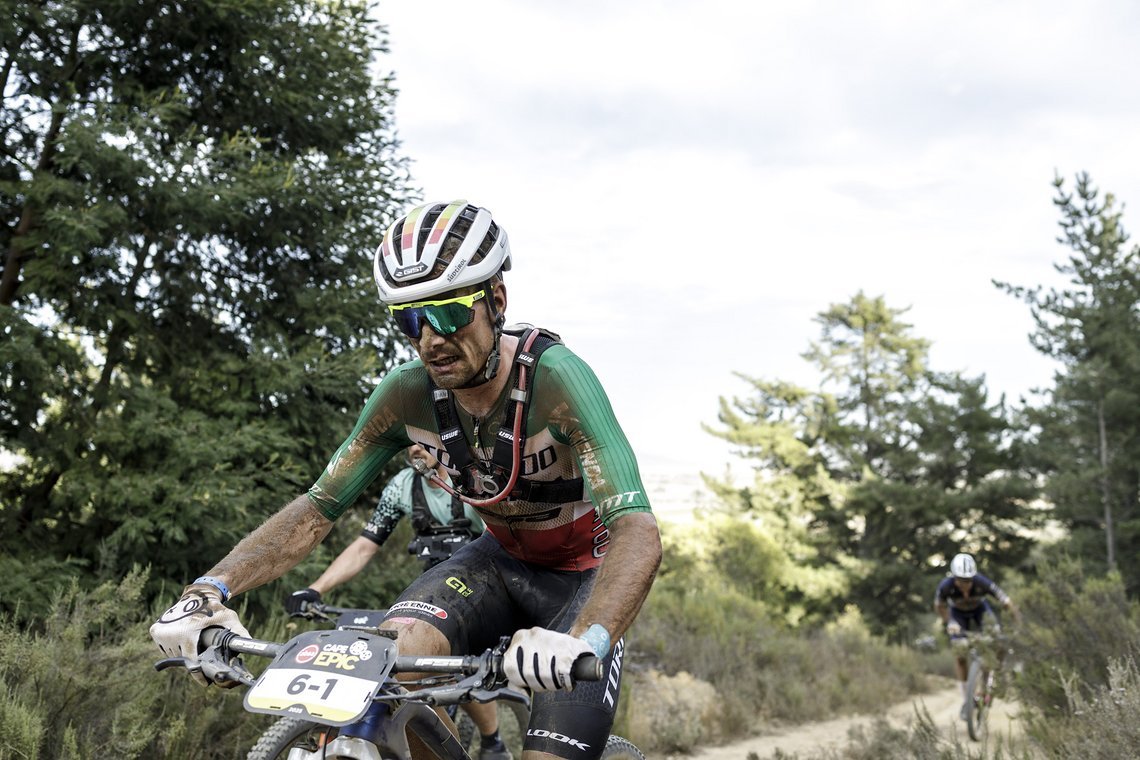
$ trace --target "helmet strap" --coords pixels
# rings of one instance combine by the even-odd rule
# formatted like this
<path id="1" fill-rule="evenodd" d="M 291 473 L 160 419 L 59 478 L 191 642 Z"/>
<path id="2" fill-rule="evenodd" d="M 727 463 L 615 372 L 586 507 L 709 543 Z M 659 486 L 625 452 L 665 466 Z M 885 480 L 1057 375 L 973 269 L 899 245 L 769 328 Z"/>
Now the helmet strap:
<path id="1" fill-rule="evenodd" d="M 466 389 L 477 387 L 489 382 L 497 373 L 501 359 L 500 345 L 505 321 L 505 315 L 495 312 L 493 299 L 491 281 L 484 283 L 484 287 L 488 294 L 486 301 L 493 324 L 493 343 L 483 369 L 459 388 Z"/>

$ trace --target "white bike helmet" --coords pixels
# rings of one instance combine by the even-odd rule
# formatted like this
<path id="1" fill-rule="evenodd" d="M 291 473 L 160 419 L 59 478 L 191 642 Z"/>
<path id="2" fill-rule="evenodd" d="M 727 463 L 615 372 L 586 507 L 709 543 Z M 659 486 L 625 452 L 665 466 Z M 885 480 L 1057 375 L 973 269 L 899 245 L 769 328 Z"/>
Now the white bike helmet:
<path id="1" fill-rule="evenodd" d="M 416 207 L 389 227 L 374 257 L 374 273 L 381 301 L 385 304 L 407 303 L 425 300 L 445 292 L 485 282 L 501 271 L 509 270 L 511 265 L 510 249 L 506 232 L 492 218 L 491 212 L 458 199 L 450 203 L 431 203 Z"/>
<path id="2" fill-rule="evenodd" d="M 972 579 L 977 573 L 977 566 L 973 557 L 969 554 L 963 553 L 959 553 L 952 559 L 950 567 L 952 576 L 956 578 L 965 579 Z"/>

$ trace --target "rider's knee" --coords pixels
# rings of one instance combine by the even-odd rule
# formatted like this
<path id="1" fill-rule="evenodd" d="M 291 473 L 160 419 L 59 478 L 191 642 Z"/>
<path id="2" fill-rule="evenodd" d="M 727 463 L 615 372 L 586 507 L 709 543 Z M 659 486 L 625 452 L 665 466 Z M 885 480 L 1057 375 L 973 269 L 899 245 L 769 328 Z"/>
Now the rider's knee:
<path id="1" fill-rule="evenodd" d="M 429 623 L 418 620 L 405 618 L 405 619 L 391 619 L 384 622 L 380 629 L 395 631 L 401 654 L 432 656 L 446 656 L 452 654 L 450 643 L 444 634 Z"/>

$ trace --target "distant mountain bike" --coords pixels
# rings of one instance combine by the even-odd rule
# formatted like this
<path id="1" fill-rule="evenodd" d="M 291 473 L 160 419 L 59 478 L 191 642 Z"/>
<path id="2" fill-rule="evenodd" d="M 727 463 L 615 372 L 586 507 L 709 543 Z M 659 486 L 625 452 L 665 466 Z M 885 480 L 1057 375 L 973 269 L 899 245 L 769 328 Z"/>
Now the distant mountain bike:
<path id="1" fill-rule="evenodd" d="M 970 651 L 966 685 L 966 702 L 964 709 L 970 740 L 983 741 L 988 733 L 988 717 L 999 688 L 999 680 L 1008 646 L 1008 639 L 1000 631 L 995 633 L 973 632 L 965 632 L 969 643 Z"/>
<path id="2" fill-rule="evenodd" d="M 529 696 L 511 689 L 503 668 L 503 656 L 511 639 L 504 637 L 498 646 L 479 655 L 436 657 L 399 655 L 395 639 L 371 627 L 368 632 L 351 628 L 303 632 L 284 643 L 240 637 L 225 629 L 209 629 L 201 635 L 206 648 L 198 659 L 201 671 L 209 680 L 238 683 L 248 687 L 244 702 L 245 710 L 313 723 L 276 754 L 289 760 L 401 760 L 410 756 L 407 731 L 411 729 L 436 757 L 446 760 L 470 760 L 470 756 L 433 707 L 452 705 L 471 700 L 517 702 L 529 707 Z M 621 737 L 611 737 L 602 758 L 644 760 L 639 750 Z M 602 676 L 600 659 L 584 655 L 574 664 L 573 680 L 599 680 Z M 239 654 L 274 658 L 262 674 L 256 678 L 240 663 Z M 155 664 L 157 670 L 187 665 L 183 658 L 168 658 Z M 399 673 L 422 673 L 416 681 L 400 682 L 393 677 Z M 422 687 L 409 692 L 407 686 Z"/>

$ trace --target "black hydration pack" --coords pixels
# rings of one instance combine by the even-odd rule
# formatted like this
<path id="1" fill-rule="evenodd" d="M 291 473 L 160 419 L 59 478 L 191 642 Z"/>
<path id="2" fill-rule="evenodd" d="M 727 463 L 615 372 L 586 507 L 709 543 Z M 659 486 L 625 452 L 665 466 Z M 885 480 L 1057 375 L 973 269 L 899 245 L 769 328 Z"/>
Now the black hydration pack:
<path id="1" fill-rule="evenodd" d="M 413 529 L 417 535 L 448 526 L 443 525 L 434 519 L 428 507 L 423 484 L 424 477 L 416 472 L 412 480 L 412 509 L 411 518 Z M 449 523 L 450 527 L 470 528 L 470 520 L 463 524 L 456 524 L 466 520 L 462 503 L 457 497 L 451 496 L 451 519 Z"/>
<path id="2" fill-rule="evenodd" d="M 463 503 L 455 496 L 451 497 L 451 521 L 445 526 L 434 519 L 428 507 L 423 484 L 424 477 L 417 473 L 412 478 L 412 525 L 416 535 L 408 546 L 408 551 L 423 563 L 426 570 L 449 558 L 460 548 L 475 538 L 471 528 L 471 521 L 464 516 Z"/>
<path id="3" fill-rule="evenodd" d="M 519 368 L 526 368 L 525 387 L 512 386 L 504 411 L 504 416 L 497 433 L 490 464 L 482 464 L 472 451 L 463 434 L 453 393 L 449 390 L 439 388 L 428 376 L 436 421 L 442 443 L 450 458 L 452 467 L 459 471 L 458 491 L 473 497 L 499 493 L 510 480 L 516 446 L 521 461 L 525 451 L 527 420 L 534 387 L 534 376 L 541 354 L 552 345 L 561 343 L 560 337 L 551 331 L 524 324 L 504 328 L 505 333 L 519 336 L 519 346 L 512 369 L 515 378 L 520 376 Z M 527 480 L 520 473 L 508 499 L 533 502 L 561 504 L 581 500 L 583 492 L 583 478 L 547 482 Z M 522 406 L 522 423 L 518 442 L 514 440 L 513 428 L 518 405 Z"/>

